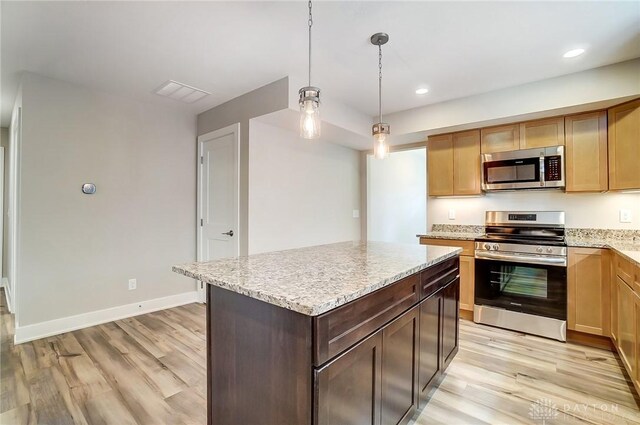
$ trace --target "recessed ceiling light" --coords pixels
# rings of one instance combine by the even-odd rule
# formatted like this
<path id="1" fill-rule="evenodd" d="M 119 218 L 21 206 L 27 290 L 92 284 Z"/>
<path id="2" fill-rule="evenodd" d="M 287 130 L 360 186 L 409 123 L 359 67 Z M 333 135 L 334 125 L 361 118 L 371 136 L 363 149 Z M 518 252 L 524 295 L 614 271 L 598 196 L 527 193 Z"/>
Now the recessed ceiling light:
<path id="1" fill-rule="evenodd" d="M 192 103 L 212 93 L 182 83 L 171 80 L 169 80 L 157 89 L 155 91 L 156 94 L 185 102 L 186 103 Z"/>
<path id="2" fill-rule="evenodd" d="M 423 95 L 427 93 L 428 93 L 429 90 L 426 88 L 420 88 L 416 90 L 415 93 L 419 95 Z"/>
<path id="3" fill-rule="evenodd" d="M 565 58 L 571 58 L 576 57 L 584 53 L 586 49 L 580 48 L 577 49 L 574 49 L 566 52 L 563 56 Z"/>

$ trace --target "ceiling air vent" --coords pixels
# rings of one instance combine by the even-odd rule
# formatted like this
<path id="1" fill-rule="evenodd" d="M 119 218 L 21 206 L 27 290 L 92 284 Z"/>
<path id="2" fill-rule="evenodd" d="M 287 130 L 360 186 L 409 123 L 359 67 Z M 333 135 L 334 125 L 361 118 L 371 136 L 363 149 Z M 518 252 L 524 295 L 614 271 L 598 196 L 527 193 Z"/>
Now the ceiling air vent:
<path id="1" fill-rule="evenodd" d="M 212 94 L 211 93 L 185 84 L 171 80 L 169 80 L 161 85 L 155 92 L 158 95 L 167 97 L 187 103 L 193 103 L 208 95 Z"/>

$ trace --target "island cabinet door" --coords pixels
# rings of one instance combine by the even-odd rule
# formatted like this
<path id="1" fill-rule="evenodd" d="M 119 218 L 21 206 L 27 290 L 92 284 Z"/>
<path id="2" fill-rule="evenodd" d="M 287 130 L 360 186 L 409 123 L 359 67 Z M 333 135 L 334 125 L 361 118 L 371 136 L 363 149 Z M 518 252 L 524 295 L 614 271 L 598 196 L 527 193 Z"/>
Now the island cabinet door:
<path id="1" fill-rule="evenodd" d="M 424 406 L 429 397 L 431 390 L 437 386 L 438 379 L 441 369 L 441 355 L 442 311 L 443 299 L 441 290 L 420 303 L 419 352 L 419 409 Z"/>
<path id="2" fill-rule="evenodd" d="M 315 371 L 314 418 L 314 425 L 381 425 L 381 380 L 383 331 L 380 330 L 348 350 L 331 362 Z"/>
<path id="3" fill-rule="evenodd" d="M 419 306 L 416 306 L 383 328 L 382 382 L 382 425 L 395 425 L 408 423 L 414 415 L 417 409 L 418 399 L 418 354 L 419 332 Z"/>
<path id="4" fill-rule="evenodd" d="M 442 328 L 442 370 L 446 369 L 458 350 L 459 328 L 459 309 L 460 279 L 457 278 L 442 290 L 443 301 Z"/>

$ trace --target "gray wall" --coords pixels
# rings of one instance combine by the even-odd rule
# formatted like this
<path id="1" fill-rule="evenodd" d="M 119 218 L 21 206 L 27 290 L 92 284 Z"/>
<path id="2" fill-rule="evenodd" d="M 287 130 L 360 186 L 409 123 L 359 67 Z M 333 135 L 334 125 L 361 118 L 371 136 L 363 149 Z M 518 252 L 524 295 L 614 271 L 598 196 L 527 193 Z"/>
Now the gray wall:
<path id="1" fill-rule="evenodd" d="M 195 118 L 176 109 L 139 103 L 28 73 L 23 79 L 23 132 L 21 156 L 21 177 L 19 245 L 19 278 L 17 292 L 18 321 L 20 326 L 195 290 L 194 282 L 171 272 L 171 265 L 195 260 L 196 149 Z M 96 195 L 83 195 L 80 189 L 84 182 L 93 182 L 98 186 Z M 128 278 L 137 278 L 138 290 L 128 291 Z"/>
<path id="2" fill-rule="evenodd" d="M 0 128 L 0 146 L 4 148 L 4 173 L 3 180 L 4 184 L 3 191 L 3 209 L 2 213 L 3 227 L 2 244 L 3 248 L 2 255 L 2 278 L 7 276 L 8 231 L 7 214 L 9 203 L 9 192 L 8 188 L 9 180 L 9 135 L 8 128 Z"/>
<path id="3" fill-rule="evenodd" d="M 240 122 L 240 177 L 239 181 L 240 201 L 239 245 L 241 255 L 248 255 L 249 220 L 248 216 L 249 192 L 249 123 L 252 118 L 288 108 L 288 92 L 289 88 L 288 77 L 279 80 L 238 97 L 200 114 L 197 120 L 197 134 L 201 135 Z"/>

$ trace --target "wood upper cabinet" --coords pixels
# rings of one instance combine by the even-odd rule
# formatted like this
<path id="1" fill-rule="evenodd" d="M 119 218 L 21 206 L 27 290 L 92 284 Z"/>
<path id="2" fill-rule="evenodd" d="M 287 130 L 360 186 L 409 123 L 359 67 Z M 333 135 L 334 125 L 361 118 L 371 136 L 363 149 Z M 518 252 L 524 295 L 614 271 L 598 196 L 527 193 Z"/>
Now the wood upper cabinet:
<path id="1" fill-rule="evenodd" d="M 599 192 L 608 190 L 608 174 L 607 169 L 608 165 L 607 152 L 607 115 L 605 111 L 589 113 L 565 117 L 566 145 L 566 192 Z"/>
<path id="2" fill-rule="evenodd" d="M 469 131 L 453 134 L 453 155 L 454 153 L 453 168 L 454 175 L 453 182 L 453 195 L 475 195 L 481 193 L 480 146 L 480 130 Z"/>
<path id="3" fill-rule="evenodd" d="M 485 128 L 481 129 L 481 153 L 490 153 L 507 151 L 518 150 L 520 141 L 519 132 L 519 124 L 508 125 Z"/>
<path id="4" fill-rule="evenodd" d="M 475 261 L 474 257 L 464 256 L 460 256 L 460 309 L 469 311 L 473 311 L 474 307 L 475 270 Z"/>
<path id="5" fill-rule="evenodd" d="M 520 124 L 519 134 L 520 138 L 519 149 L 525 149 L 564 145 L 565 143 L 565 138 L 564 117 L 557 117 L 553 118 L 525 122 Z"/>
<path id="6" fill-rule="evenodd" d="M 445 135 L 434 136 L 428 137 L 427 148 L 428 193 L 429 196 L 443 196 L 452 195 L 454 190 L 454 185 L 453 181 L 454 175 L 453 166 L 454 168 L 453 137 L 450 133 Z"/>
<path id="7" fill-rule="evenodd" d="M 608 146 L 609 152 L 609 190 L 616 190 L 640 189 L 640 99 L 608 109 Z"/>
<path id="8" fill-rule="evenodd" d="M 412 418 L 417 410 L 418 400 L 418 378 L 419 306 L 416 306 L 386 326 L 383 331 L 382 378 L 381 382 L 382 398 L 382 424 L 398 425 L 408 423 Z M 345 423 L 337 420 L 335 424 Z"/>
<path id="9" fill-rule="evenodd" d="M 475 195 L 481 193 L 480 148 L 480 130 L 474 130 L 465 132 L 428 137 L 427 147 L 428 196 Z"/>
<path id="10" fill-rule="evenodd" d="M 382 356 L 382 329 L 344 353 L 328 364 L 315 372 L 316 392 L 316 407 L 314 424 L 323 425 L 343 424 L 348 425 L 381 425 L 381 406 L 382 394 L 381 390 Z"/>
<path id="11" fill-rule="evenodd" d="M 607 250 L 586 248 L 569 248 L 568 261 L 568 307 L 567 311 L 568 321 L 568 329 L 597 335 L 610 336 L 610 310 L 611 306 L 609 276 L 609 254 Z"/>

